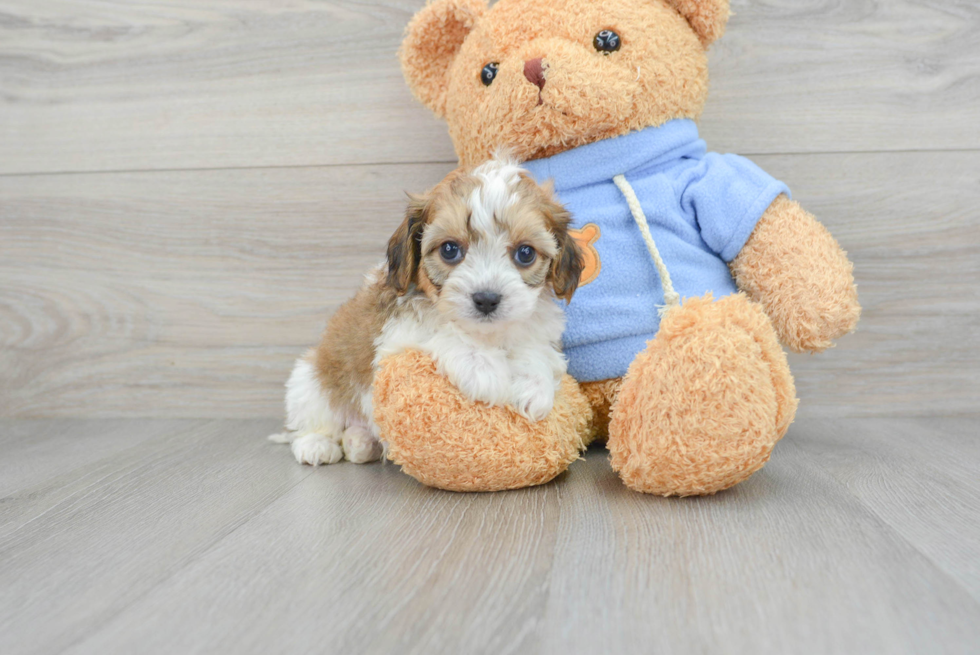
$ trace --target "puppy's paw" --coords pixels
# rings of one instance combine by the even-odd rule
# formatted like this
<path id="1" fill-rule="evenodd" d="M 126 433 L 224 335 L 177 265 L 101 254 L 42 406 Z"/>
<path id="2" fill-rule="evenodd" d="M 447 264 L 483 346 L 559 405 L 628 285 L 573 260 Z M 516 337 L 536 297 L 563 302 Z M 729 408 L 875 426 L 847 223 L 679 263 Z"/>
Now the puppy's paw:
<path id="1" fill-rule="evenodd" d="M 513 395 L 512 405 L 517 412 L 529 420 L 537 422 L 546 418 L 553 408 L 556 391 L 554 381 L 534 376 L 520 376 L 515 379 L 512 391 Z"/>
<path id="2" fill-rule="evenodd" d="M 359 426 L 353 426 L 345 430 L 342 441 L 344 454 L 347 460 L 353 463 L 362 464 L 376 461 L 381 458 L 383 451 L 380 440 L 367 428 Z"/>
<path id="3" fill-rule="evenodd" d="M 470 400 L 484 402 L 491 405 L 503 405 L 509 400 L 511 381 L 510 371 L 505 359 L 497 357 L 488 356 L 481 353 L 474 353 L 453 363 L 452 367 L 447 367 L 447 373 L 451 382 Z"/>
<path id="4" fill-rule="evenodd" d="M 337 463 L 343 459 L 344 453 L 338 438 L 328 436 L 323 434 L 312 433 L 301 437 L 292 442 L 292 451 L 298 463 L 316 466 Z"/>

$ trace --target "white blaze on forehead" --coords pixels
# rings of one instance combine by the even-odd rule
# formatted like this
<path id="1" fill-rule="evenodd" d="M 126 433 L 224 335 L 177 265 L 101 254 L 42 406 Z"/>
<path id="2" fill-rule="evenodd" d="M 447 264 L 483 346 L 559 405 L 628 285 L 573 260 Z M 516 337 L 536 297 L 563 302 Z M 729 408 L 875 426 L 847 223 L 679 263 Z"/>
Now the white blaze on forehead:
<path id="1" fill-rule="evenodd" d="M 471 212 L 470 227 L 485 235 L 491 235 L 498 231 L 494 219 L 517 200 L 516 187 L 520 181 L 520 175 L 523 171 L 517 163 L 507 158 L 498 157 L 485 163 L 476 169 L 473 174 L 481 183 L 473 192 L 467 202 Z"/>

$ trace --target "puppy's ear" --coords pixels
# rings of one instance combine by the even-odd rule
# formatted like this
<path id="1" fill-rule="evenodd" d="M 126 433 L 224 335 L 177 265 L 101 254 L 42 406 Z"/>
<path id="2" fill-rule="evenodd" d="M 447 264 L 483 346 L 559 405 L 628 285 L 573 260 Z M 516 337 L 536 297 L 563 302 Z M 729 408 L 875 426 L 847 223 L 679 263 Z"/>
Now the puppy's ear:
<path id="1" fill-rule="evenodd" d="M 549 273 L 549 280 L 554 290 L 555 296 L 569 302 L 578 287 L 584 266 L 584 257 L 578 244 L 569 231 L 571 217 L 568 211 L 553 199 L 552 185 L 550 181 L 543 186 L 545 197 L 543 210 L 550 229 L 558 245 L 558 252 L 553 261 Z"/>
<path id="2" fill-rule="evenodd" d="M 672 6 L 687 20 L 705 48 L 722 36 L 730 16 L 730 9 L 729 0 L 668 0 L 668 3 Z"/>
<path id="3" fill-rule="evenodd" d="M 409 202 L 404 221 L 390 239 L 387 252 L 388 273 L 387 284 L 396 291 L 398 295 L 404 295 L 417 280 L 418 270 L 421 260 L 421 242 L 423 230 L 426 223 L 429 202 L 427 197 L 409 194 Z"/>
<path id="4" fill-rule="evenodd" d="M 487 8 L 487 0 L 433 0 L 417 13 L 409 23 L 399 54 L 404 76 L 414 95 L 439 117 L 444 117 L 450 68 L 460 48 L 468 35 Z"/>

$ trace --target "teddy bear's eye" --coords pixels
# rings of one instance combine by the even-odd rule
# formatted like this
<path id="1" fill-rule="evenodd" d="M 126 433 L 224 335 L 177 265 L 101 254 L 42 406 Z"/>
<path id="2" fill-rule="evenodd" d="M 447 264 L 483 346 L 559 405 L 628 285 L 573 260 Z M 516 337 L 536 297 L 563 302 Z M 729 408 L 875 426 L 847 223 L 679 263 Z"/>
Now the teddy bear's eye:
<path id="1" fill-rule="evenodd" d="M 486 86 L 490 86 L 497 75 L 499 66 L 499 63 L 488 63 L 483 67 L 481 74 L 481 81 Z"/>
<path id="2" fill-rule="evenodd" d="M 596 50 L 607 55 L 610 53 L 620 50 L 621 46 L 621 37 L 615 32 L 609 29 L 600 31 L 595 37 L 593 43 Z"/>

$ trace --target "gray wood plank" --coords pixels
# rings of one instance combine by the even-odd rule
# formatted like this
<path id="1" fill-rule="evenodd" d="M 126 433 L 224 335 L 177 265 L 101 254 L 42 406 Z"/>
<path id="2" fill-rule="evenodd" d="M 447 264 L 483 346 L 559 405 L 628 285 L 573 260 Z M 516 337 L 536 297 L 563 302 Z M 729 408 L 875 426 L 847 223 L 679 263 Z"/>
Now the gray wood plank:
<path id="1" fill-rule="evenodd" d="M 346 464 L 319 469 L 229 535 L 68 649 L 70 653 L 139 652 L 231 652 L 572 653 L 618 652 L 968 653 L 980 642 L 980 605 L 956 578 L 943 571 L 851 492 L 810 451 L 810 442 L 846 424 L 855 442 L 881 429 L 881 422 L 799 422 L 764 471 L 731 491 L 702 499 L 665 499 L 642 496 L 626 490 L 611 471 L 603 451 L 595 449 L 556 482 L 540 488 L 500 494 L 462 495 L 423 489 L 392 466 L 359 467 Z M 958 479 L 937 480 L 935 484 L 952 497 L 963 491 Z M 939 536 L 956 537 L 958 524 L 938 524 Z M 906 433 L 891 445 L 897 452 L 912 444 Z M 887 483 L 878 487 L 880 502 L 888 504 Z M 898 494 L 889 502 L 898 507 L 908 499 Z M 966 547 L 980 557 L 975 540 Z"/>
<path id="2" fill-rule="evenodd" d="M 288 458 L 288 451 L 273 448 L 263 437 L 278 425 L 271 421 L 221 421 L 153 438 L 136 447 L 2 499 L 0 510 L 0 653 L 58 652 L 95 629 L 196 558 L 311 473 Z"/>
<path id="3" fill-rule="evenodd" d="M 298 1 L 289 3 L 176 0 L 142 3 L 95 0 L 4 0 L 0 25 L 0 173 L 451 161 L 455 159 L 445 127 L 410 97 L 394 57 L 405 25 L 423 0 Z M 703 119 L 703 133 L 719 151 L 766 153 L 979 148 L 980 136 L 980 8 L 970 0 L 810 3 L 787 0 L 735 0 L 728 35 L 711 50 L 713 93 Z"/>
<path id="4" fill-rule="evenodd" d="M 0 420 L 0 499 L 23 487 L 37 487 L 49 479 L 61 476 L 70 471 L 110 457 L 121 451 L 140 447 L 144 441 L 177 431 L 185 431 L 202 424 L 203 420 L 164 420 L 150 421 L 127 419 L 109 419 L 93 421 L 81 421 L 73 419 Z"/>
<path id="5" fill-rule="evenodd" d="M 747 482 L 711 498 L 684 500 L 646 499 L 625 490 L 611 470 L 590 460 L 590 495 L 568 494 L 558 538 L 559 547 L 552 569 L 543 640 L 554 652 L 787 653 L 866 653 L 973 652 L 980 636 L 976 623 L 980 608 L 958 579 L 946 575 L 822 469 L 804 450 L 809 435 L 820 435 L 839 426 L 824 421 L 803 419 L 795 423 L 767 466 Z M 958 537 L 956 525 L 939 529 L 946 538 Z M 847 419 L 852 437 L 860 439 L 864 431 Z M 954 496 L 961 492 L 957 485 L 944 490 Z M 872 425 L 879 419 L 862 419 L 859 426 Z M 976 558 L 980 551 L 975 541 L 969 548 Z"/>
<path id="6" fill-rule="evenodd" d="M 976 599 L 980 600 L 980 441 L 980 424 L 974 419 L 931 418 L 927 419 L 866 419 L 821 423 L 803 422 L 794 432 L 795 441 L 812 459 L 814 466 L 828 472 L 897 533 L 932 560 L 952 578 L 960 582 Z"/>
<path id="7" fill-rule="evenodd" d="M 447 164 L 224 171 L 0 177 L 0 416 L 81 416 L 248 417 L 281 415 L 283 383 L 294 358 L 316 340 L 328 314 L 357 288 L 364 272 L 382 258 L 385 242 L 403 214 L 404 190 L 420 191 L 439 180 L 450 168 Z M 827 354 L 790 358 L 802 400 L 800 416 L 886 416 L 980 414 L 980 219 L 980 152 L 759 156 L 755 161 L 790 184 L 797 198 L 827 224 L 854 259 L 864 313 L 860 329 Z"/>
<path id="8" fill-rule="evenodd" d="M 0 231 L 0 415 L 86 415 L 106 409 L 104 415 L 209 416 L 272 416 L 281 414 L 283 377 L 293 359 L 316 340 L 329 312 L 356 290 L 368 269 L 383 259 L 386 242 L 403 217 L 406 190 L 423 191 L 452 169 L 446 165 L 336 168 L 0 178 L 0 196 L 6 200 Z M 265 407 L 247 409 L 257 401 Z"/>

